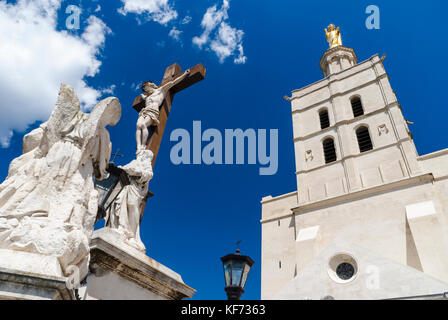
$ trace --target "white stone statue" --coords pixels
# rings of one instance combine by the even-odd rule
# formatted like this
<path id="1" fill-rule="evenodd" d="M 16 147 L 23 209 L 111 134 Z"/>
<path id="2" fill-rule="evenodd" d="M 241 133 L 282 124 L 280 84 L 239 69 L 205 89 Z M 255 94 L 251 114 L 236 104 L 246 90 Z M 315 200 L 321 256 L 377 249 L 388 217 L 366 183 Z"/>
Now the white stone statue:
<path id="1" fill-rule="evenodd" d="M 98 207 L 98 194 L 94 188 L 93 175 L 102 180 L 105 176 L 111 152 L 111 141 L 106 126 L 114 126 L 121 118 L 121 107 L 117 98 L 108 98 L 102 101 L 88 115 L 80 111 L 80 103 L 72 87 L 63 84 L 55 107 L 48 121 L 23 138 L 23 155 L 11 161 L 8 177 L 0 186 L 0 249 L 7 249 L 57 257 L 63 272 L 68 275 L 67 268 L 79 267 L 81 275 L 87 273 L 89 254 L 89 242 L 93 229 Z"/>
<path id="2" fill-rule="evenodd" d="M 137 124 L 136 138 L 137 142 L 137 153 L 146 149 L 146 146 L 149 134 L 148 128 L 152 126 L 159 126 L 159 111 L 170 89 L 183 80 L 190 74 L 190 70 L 187 70 L 183 75 L 158 88 L 152 81 L 146 81 L 142 86 L 142 91 L 144 92 L 140 97 L 145 100 L 145 107 L 140 112 Z"/>
<path id="3" fill-rule="evenodd" d="M 130 184 L 123 189 L 112 205 L 106 216 L 106 226 L 117 231 L 122 237 L 124 242 L 144 253 L 146 249 L 140 238 L 140 219 L 142 207 L 147 195 L 149 182 L 153 177 L 152 163 L 153 153 L 149 150 L 142 150 L 137 155 L 137 159 L 124 166 L 120 166 L 128 175 L 130 179 Z"/>

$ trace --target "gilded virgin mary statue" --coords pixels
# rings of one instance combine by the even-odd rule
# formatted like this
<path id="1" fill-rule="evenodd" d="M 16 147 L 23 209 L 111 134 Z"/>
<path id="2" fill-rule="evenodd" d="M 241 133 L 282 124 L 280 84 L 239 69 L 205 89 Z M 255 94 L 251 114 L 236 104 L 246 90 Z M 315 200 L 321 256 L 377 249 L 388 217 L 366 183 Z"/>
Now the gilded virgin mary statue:
<path id="1" fill-rule="evenodd" d="M 325 28 L 326 37 L 329 44 L 329 47 L 332 48 L 339 46 L 342 46 L 342 40 L 341 36 L 340 29 L 338 26 L 336 29 L 334 24 L 330 24 L 328 27 L 328 30 Z"/>

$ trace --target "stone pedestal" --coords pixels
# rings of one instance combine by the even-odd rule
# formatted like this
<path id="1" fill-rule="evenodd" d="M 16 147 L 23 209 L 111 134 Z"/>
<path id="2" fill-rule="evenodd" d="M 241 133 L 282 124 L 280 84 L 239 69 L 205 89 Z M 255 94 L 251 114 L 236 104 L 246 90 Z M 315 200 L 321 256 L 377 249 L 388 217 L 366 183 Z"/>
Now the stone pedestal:
<path id="1" fill-rule="evenodd" d="M 147 256 L 143 253 L 124 243 L 119 233 L 114 230 L 108 228 L 104 228 L 94 232 L 91 244 L 90 274 L 87 278 L 87 288 L 82 294 L 84 299 L 90 300 L 177 300 L 191 298 L 196 291 L 185 284 L 180 275 Z"/>
<path id="2" fill-rule="evenodd" d="M 357 62 L 357 58 L 356 54 L 352 48 L 342 46 L 338 46 L 327 50 L 323 55 L 321 59 L 319 64 L 324 75 L 327 77 L 331 75 L 342 71 L 351 67 L 355 66 Z"/>
<path id="3" fill-rule="evenodd" d="M 0 300 L 70 300 L 75 299 L 74 291 L 67 289 L 66 283 L 66 279 L 63 275 L 58 261 L 56 257 L 47 256 L 36 254 L 2 249 L 0 252 Z"/>

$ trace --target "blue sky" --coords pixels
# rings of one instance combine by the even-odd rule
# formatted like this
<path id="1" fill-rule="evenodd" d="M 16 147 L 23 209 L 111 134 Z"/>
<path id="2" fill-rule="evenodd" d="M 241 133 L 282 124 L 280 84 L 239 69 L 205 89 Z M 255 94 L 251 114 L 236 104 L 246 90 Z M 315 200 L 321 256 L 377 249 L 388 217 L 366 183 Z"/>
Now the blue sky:
<path id="1" fill-rule="evenodd" d="M 42 4 L 37 10 L 28 0 L 11 1 L 1 0 L 0 5 L 0 141 L 0 179 L 5 179 L 10 161 L 21 154 L 21 141 L 24 134 L 48 118 L 56 100 L 59 83 L 67 82 L 76 88 L 86 109 L 93 107 L 94 102 L 111 94 L 119 98 L 123 109 L 122 119 L 116 127 L 110 129 L 113 147 L 126 157 L 115 160 L 118 165 L 132 161 L 135 154 L 135 125 L 138 115 L 131 107 L 132 101 L 140 92 L 134 88 L 148 78 L 160 82 L 166 67 L 177 61 L 184 69 L 202 62 L 207 69 L 207 79 L 178 94 L 175 99 L 155 168 L 155 176 L 149 187 L 157 195 L 148 202 L 141 229 L 148 255 L 182 275 L 185 282 L 197 290 L 194 299 L 225 299 L 223 272 L 220 257 L 235 250 L 235 243 L 240 237 L 242 253 L 251 256 L 255 263 L 246 287 L 245 299 L 259 299 L 261 271 L 261 198 L 268 195 L 279 195 L 296 190 L 290 106 L 282 97 L 323 77 L 318 65 L 321 55 L 328 48 L 323 29 L 332 22 L 341 28 L 344 45 L 355 49 L 360 62 L 376 54 L 387 54 L 385 66 L 406 118 L 416 123 L 411 128 L 419 155 L 447 148 L 444 119 L 448 114 L 445 96 L 446 52 L 448 48 L 445 23 L 446 1 L 407 2 L 403 1 L 276 1 L 230 0 L 227 6 L 223 0 L 110 0 L 106 1 L 52 0 L 35 0 L 33 5 Z M 259 176 L 259 165 L 172 165 L 169 152 L 175 143 L 169 141 L 169 134 L 178 127 L 192 132 L 193 121 L 201 121 L 203 129 L 214 128 L 224 133 L 224 129 L 279 129 L 279 167 L 276 176 Z M 381 30 L 367 30 L 365 8 L 371 4 L 378 5 L 381 13 Z M 77 4 L 82 10 L 79 30 L 66 30 L 66 7 Z M 214 12 L 209 25 L 216 23 L 201 48 L 194 38 L 203 36 L 204 28 L 201 23 L 208 8 Z M 13 22 L 20 21 L 26 33 Z"/>

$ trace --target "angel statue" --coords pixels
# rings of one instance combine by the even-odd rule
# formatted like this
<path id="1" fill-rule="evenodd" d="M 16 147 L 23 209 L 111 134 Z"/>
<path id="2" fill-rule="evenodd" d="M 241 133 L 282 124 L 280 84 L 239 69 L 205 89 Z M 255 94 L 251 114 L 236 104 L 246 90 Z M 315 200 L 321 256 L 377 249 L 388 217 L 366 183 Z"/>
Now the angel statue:
<path id="1" fill-rule="evenodd" d="M 340 30 L 340 29 L 338 26 L 336 30 L 334 24 L 330 24 L 328 27 L 328 31 L 325 27 L 325 32 L 327 40 L 331 49 L 332 48 L 339 46 L 342 46 L 342 40 Z"/>
<path id="2" fill-rule="evenodd" d="M 126 172 L 129 178 L 130 182 L 120 193 L 112 205 L 106 216 L 106 226 L 118 232 L 124 242 L 142 252 L 145 252 L 146 249 L 140 238 L 140 219 L 143 206 L 147 198 L 148 188 L 149 181 L 153 178 L 152 162 L 153 158 L 153 153 L 149 150 L 142 150 L 137 155 L 137 159 L 124 166 L 118 167 Z"/>
<path id="3" fill-rule="evenodd" d="M 7 179 L 0 185 L 0 249 L 7 249 L 57 257 L 63 272 L 67 275 L 67 267 L 77 266 L 81 273 L 87 274 L 89 257 L 89 242 L 93 229 L 98 207 L 98 192 L 94 189 L 93 174 L 101 181 L 107 174 L 106 169 L 110 160 L 111 150 L 110 136 L 105 126 L 115 126 L 121 117 L 121 107 L 117 98 L 110 97 L 97 104 L 89 115 L 80 111 L 80 103 L 74 89 L 64 83 L 60 90 L 56 105 L 48 121 L 24 137 L 23 142 L 23 155 L 11 162 Z"/>

